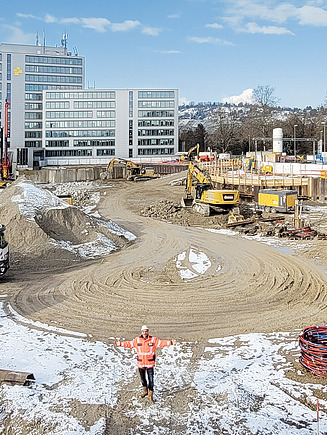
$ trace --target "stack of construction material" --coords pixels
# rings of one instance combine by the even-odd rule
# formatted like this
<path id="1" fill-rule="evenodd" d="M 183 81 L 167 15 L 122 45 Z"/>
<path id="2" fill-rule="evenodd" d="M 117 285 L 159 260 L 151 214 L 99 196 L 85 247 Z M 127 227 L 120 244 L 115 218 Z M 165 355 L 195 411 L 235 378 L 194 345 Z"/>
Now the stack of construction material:
<path id="1" fill-rule="evenodd" d="M 318 376 L 327 376 L 327 326 L 312 326 L 304 329 L 300 335 L 299 340 L 299 344 L 301 351 L 300 361 L 301 365 Z"/>

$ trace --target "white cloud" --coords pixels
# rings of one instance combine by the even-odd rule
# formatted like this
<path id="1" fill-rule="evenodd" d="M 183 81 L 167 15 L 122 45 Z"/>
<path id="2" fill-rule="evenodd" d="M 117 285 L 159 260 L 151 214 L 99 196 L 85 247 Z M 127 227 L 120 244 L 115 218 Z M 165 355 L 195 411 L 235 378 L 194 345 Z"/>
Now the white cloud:
<path id="1" fill-rule="evenodd" d="M 49 14 L 46 14 L 44 20 L 47 23 L 53 23 L 58 22 L 57 18 Z"/>
<path id="2" fill-rule="evenodd" d="M 101 33 L 106 32 L 108 27 L 111 25 L 111 22 L 105 18 L 80 18 L 81 22 L 83 26 L 84 27 L 89 28 Z"/>
<path id="3" fill-rule="evenodd" d="M 303 25 L 322 26 L 327 26 L 327 11 L 324 9 L 312 6 L 307 6 L 302 7 L 298 9 L 299 24 Z"/>
<path id="4" fill-rule="evenodd" d="M 186 97 L 181 97 L 179 103 L 179 105 L 188 105 L 190 102 L 191 101 L 185 98 Z"/>
<path id="5" fill-rule="evenodd" d="M 167 16 L 169 19 L 175 19 L 180 18 L 180 15 L 178 14 L 171 14 Z"/>
<path id="6" fill-rule="evenodd" d="M 27 34 L 22 31 L 19 27 L 7 25 L 8 24 L 1 24 L 0 26 L 0 30 L 3 32 L 4 36 L 2 36 L 2 40 L 9 43 L 31 44 L 35 43 L 36 36 L 35 34 L 27 33 Z"/>
<path id="7" fill-rule="evenodd" d="M 282 2 L 276 1 L 268 2 L 264 0 L 229 0 L 226 10 L 226 14 L 222 20 L 238 30 L 246 20 L 264 20 L 272 23 L 283 24 L 291 20 L 301 25 L 317 26 L 327 26 L 327 12 L 325 3 L 319 0 L 315 1 L 307 1 L 307 4 L 301 7 L 297 7 L 289 2 Z M 271 32 L 265 30 L 259 33 L 282 34 L 272 26 Z M 270 29 L 270 26 L 262 26 L 261 29 Z M 274 2 L 278 4 L 273 5 Z M 289 33 L 288 31 L 283 33 Z"/>
<path id="8" fill-rule="evenodd" d="M 230 17 L 237 17 L 238 21 L 241 21 L 248 18 L 265 20 L 276 23 L 284 23 L 289 19 L 297 16 L 297 11 L 296 7 L 289 3 L 284 2 L 279 4 L 275 7 L 270 7 L 266 1 L 260 0 L 230 0 L 228 4 L 227 12 Z"/>
<path id="9" fill-rule="evenodd" d="M 188 40 L 192 42 L 195 42 L 201 44 L 205 43 L 212 44 L 229 45 L 233 46 L 234 44 L 231 42 L 223 40 L 218 38 L 208 37 L 188 37 Z"/>
<path id="10" fill-rule="evenodd" d="M 142 32 L 144 34 L 152 36 L 158 36 L 160 32 L 160 29 L 155 27 L 143 27 Z"/>
<path id="11" fill-rule="evenodd" d="M 178 54 L 182 52 L 178 50 L 163 50 L 159 52 L 162 52 L 160 53 L 167 54 Z"/>
<path id="12" fill-rule="evenodd" d="M 112 23 L 111 28 L 111 30 L 115 32 L 118 31 L 128 31 L 140 26 L 141 23 L 137 20 L 127 20 L 121 23 Z"/>
<path id="13" fill-rule="evenodd" d="M 218 30 L 223 28 L 223 25 L 217 23 L 213 23 L 211 24 L 206 24 L 205 27 L 208 28 L 216 29 Z"/>
<path id="14" fill-rule="evenodd" d="M 42 18 L 34 15 L 30 14 L 17 13 L 16 15 L 19 17 L 24 18 L 29 18 L 38 20 L 42 20 Z"/>
<path id="15" fill-rule="evenodd" d="M 224 103 L 228 103 L 238 105 L 236 104 L 242 103 L 246 103 L 251 104 L 253 101 L 253 91 L 255 91 L 251 88 L 244 90 L 240 95 L 236 96 L 232 96 L 223 98 L 222 101 Z"/>
<path id="16" fill-rule="evenodd" d="M 75 17 L 70 17 L 72 18 L 67 18 L 61 19 L 61 21 L 60 22 L 64 24 L 81 24 L 81 20 L 79 18 Z"/>
<path id="17" fill-rule="evenodd" d="M 244 31 L 250 33 L 255 34 L 259 33 L 264 34 L 272 34 L 276 35 L 289 34 L 294 35 L 294 33 L 283 27 L 271 26 L 260 26 L 256 23 L 252 22 L 248 23 L 247 24 Z"/>

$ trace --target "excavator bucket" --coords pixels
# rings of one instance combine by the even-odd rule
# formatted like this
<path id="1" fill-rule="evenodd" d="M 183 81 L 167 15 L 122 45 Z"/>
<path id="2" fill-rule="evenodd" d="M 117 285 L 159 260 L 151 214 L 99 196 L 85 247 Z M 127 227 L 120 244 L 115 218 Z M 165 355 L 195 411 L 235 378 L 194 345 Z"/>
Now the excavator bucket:
<path id="1" fill-rule="evenodd" d="M 193 198 L 183 197 L 181 201 L 182 207 L 192 207 L 193 203 L 194 203 L 194 199 Z"/>
<path id="2" fill-rule="evenodd" d="M 24 372 L 12 371 L 8 370 L 0 369 L 0 384 L 4 384 L 3 383 L 11 385 L 17 385 L 28 386 L 34 383 L 35 379 L 34 375 L 32 373 Z"/>

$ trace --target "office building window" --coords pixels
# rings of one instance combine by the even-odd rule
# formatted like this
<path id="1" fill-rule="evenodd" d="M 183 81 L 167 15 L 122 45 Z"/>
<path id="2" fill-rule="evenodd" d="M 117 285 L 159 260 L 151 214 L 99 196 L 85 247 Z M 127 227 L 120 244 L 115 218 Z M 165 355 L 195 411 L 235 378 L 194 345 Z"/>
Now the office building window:
<path id="1" fill-rule="evenodd" d="M 28 63 L 35 63 L 40 64 L 38 63 L 53 64 L 75 65 L 82 65 L 82 60 L 81 58 L 71 57 L 56 57 L 40 56 L 36 56 L 26 55 L 25 58 L 25 62 Z"/>
<path id="2" fill-rule="evenodd" d="M 74 146 L 96 146 L 100 147 L 99 146 L 105 147 L 103 146 L 115 146 L 115 139 L 103 140 L 85 140 L 81 139 L 79 140 L 74 140 L 73 143 Z"/>
<path id="3" fill-rule="evenodd" d="M 25 100 L 38 100 L 38 101 L 42 100 L 42 94 L 30 93 L 26 93 L 25 96 Z"/>
<path id="4" fill-rule="evenodd" d="M 7 54 L 7 80 L 11 80 L 11 54 Z"/>
<path id="5" fill-rule="evenodd" d="M 79 109 L 83 109 L 92 108 L 96 109 L 101 108 L 114 108 L 117 106 L 116 105 L 115 101 L 74 101 L 74 108 Z"/>
<path id="6" fill-rule="evenodd" d="M 138 94 L 138 98 L 174 98 L 175 96 L 175 92 L 173 91 L 139 91 Z"/>
<path id="7" fill-rule="evenodd" d="M 174 111 L 147 111 L 139 110 L 138 112 L 138 116 L 139 118 L 148 117 L 162 117 L 160 118 L 169 117 L 174 117 Z"/>
<path id="8" fill-rule="evenodd" d="M 26 65 L 25 70 L 27 72 L 47 73 L 68 74 L 76 74 L 81 75 L 82 73 L 82 68 L 67 67 L 51 66 L 31 65 Z"/>
<path id="9" fill-rule="evenodd" d="M 138 155 L 167 155 L 174 154 L 174 148 L 158 148 L 144 149 L 140 148 L 139 150 L 138 148 Z"/>
<path id="10" fill-rule="evenodd" d="M 47 111 L 46 113 L 46 117 L 47 119 L 51 119 L 74 118 L 92 118 L 93 115 L 92 111 L 57 111 L 59 112 L 51 111 Z"/>
<path id="11" fill-rule="evenodd" d="M 68 76 L 42 75 L 26 74 L 25 77 L 25 81 L 28 82 L 37 82 L 56 83 L 82 83 L 82 77 Z"/>
<path id="12" fill-rule="evenodd" d="M 7 93 L 6 97 L 9 102 L 11 101 L 11 83 L 7 83 Z"/>
<path id="13" fill-rule="evenodd" d="M 46 147 L 68 147 L 69 145 L 69 141 L 67 140 L 46 140 L 45 143 Z"/>
<path id="14" fill-rule="evenodd" d="M 169 100 L 165 101 L 138 101 L 138 107 L 141 108 L 174 108 L 175 106 L 175 102 L 172 100 Z"/>
<path id="15" fill-rule="evenodd" d="M 48 157 L 91 157 L 92 155 L 92 149 L 67 149 L 63 150 L 46 150 L 45 152 L 45 156 Z"/>
<path id="16" fill-rule="evenodd" d="M 138 145 L 141 146 L 147 146 L 158 145 L 162 146 L 169 145 L 174 145 L 174 139 L 172 138 L 167 138 L 163 139 L 139 139 L 138 141 Z"/>
<path id="17" fill-rule="evenodd" d="M 115 149 L 97 149 L 97 156 L 114 156 L 115 154 Z"/>
<path id="18" fill-rule="evenodd" d="M 38 148 L 42 147 L 42 142 L 40 141 L 25 141 L 25 146 L 27 147 L 31 147 Z"/>
<path id="19" fill-rule="evenodd" d="M 49 99 L 115 99 L 116 94 L 114 91 L 102 92 L 86 92 L 82 91 L 84 92 L 47 92 L 46 94 L 46 98 Z"/>
<path id="20" fill-rule="evenodd" d="M 109 136 L 114 137 L 115 135 L 115 130 L 54 130 L 52 131 L 46 131 L 46 137 L 111 137 Z"/>

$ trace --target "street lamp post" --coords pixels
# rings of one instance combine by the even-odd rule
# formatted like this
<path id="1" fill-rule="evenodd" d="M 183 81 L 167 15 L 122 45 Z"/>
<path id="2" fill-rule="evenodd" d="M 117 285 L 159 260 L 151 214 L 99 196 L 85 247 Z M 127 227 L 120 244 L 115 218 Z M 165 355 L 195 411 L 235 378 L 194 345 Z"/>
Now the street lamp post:
<path id="1" fill-rule="evenodd" d="M 326 150 L 326 122 L 322 122 L 322 123 L 324 130 L 323 129 L 324 133 L 324 141 L 323 152 L 327 151 Z"/>
<path id="2" fill-rule="evenodd" d="M 296 127 L 299 126 L 295 124 L 294 127 L 294 152 L 295 162 L 296 160 Z"/>

